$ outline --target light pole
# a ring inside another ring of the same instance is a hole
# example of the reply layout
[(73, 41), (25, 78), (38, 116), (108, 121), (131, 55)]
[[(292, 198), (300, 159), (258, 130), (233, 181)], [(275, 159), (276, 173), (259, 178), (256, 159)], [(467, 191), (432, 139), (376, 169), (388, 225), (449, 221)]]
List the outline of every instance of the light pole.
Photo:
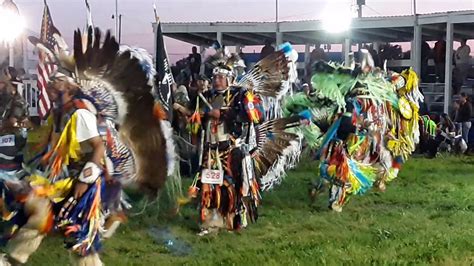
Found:
[(9, 50), (9, 66), (14, 67), (14, 43), (16, 38), (20, 35), (23, 30), (24, 26), (24, 21), (20, 14), (19, 10), (15, 3), (11, 0), (4, 0), (0, 8), (0, 41), (7, 43)]
[(118, 0), (115, 0), (115, 36), (118, 36), (119, 32), (119, 22), (118, 5)]
[[(360, 18), (362, 18), (363, 15), (362, 12), (363, 11), (362, 8), (365, 4), (365, 0), (357, 0), (357, 2), (358, 10), (357, 8), (358, 13), (357, 17)], [(362, 43), (358, 43), (358, 50), (360, 51), (362, 48)]]
[(275, 16), (275, 20), (278, 25), (279, 19), (279, 1), (277, 0), (275, 0), (275, 13), (276, 11)]
[(282, 33), (280, 33), (279, 20), (279, 1), (277, 0), (275, 0), (275, 16), (276, 30), (275, 49), (277, 50), (279, 45), (282, 43)]
[(361, 18), (362, 16), (362, 8), (364, 4), (365, 6), (365, 0), (357, 0), (358, 12), (358, 18)]
[(115, 12), (112, 16), (112, 19), (114, 19), (115, 25), (115, 34), (114, 34), (120, 45), (121, 41), (122, 23), (122, 14), (119, 14), (118, 9), (118, 0), (115, 0)]

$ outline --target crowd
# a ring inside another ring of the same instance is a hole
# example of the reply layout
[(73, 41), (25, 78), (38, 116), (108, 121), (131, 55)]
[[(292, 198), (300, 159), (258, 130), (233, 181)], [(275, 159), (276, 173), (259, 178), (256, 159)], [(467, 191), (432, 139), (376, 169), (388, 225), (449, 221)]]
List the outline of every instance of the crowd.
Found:
[[(421, 70), (420, 77), (423, 82), (444, 82), (446, 58), (446, 41), (441, 38), (431, 47), (427, 41), (422, 42), (421, 53)], [(474, 77), (472, 72), (471, 55), (470, 57), (471, 50), (469, 45), (467, 45), (467, 40), (464, 39), (460, 41), (460, 45), (453, 53), (454, 63), (455, 67), (453, 70), (453, 94), (456, 95), (460, 93), (461, 86), (465, 84), (467, 77)], [(389, 60), (410, 59), (409, 52), (404, 53), (401, 46), (388, 43), (380, 45), (377, 50), (373, 44), (364, 44), (361, 48), (368, 50), (374, 61), (374, 65), (378, 67), (383, 67), (384, 61)], [(327, 60), (327, 56), (320, 43), (315, 43), (315, 47), (311, 53), (310, 58), (306, 67), (308, 70), (315, 61), (322, 60)], [(431, 58), (434, 63), (434, 71), (430, 71), (429, 62)]]
[(439, 115), (433, 113), (428, 115), (424, 115), (420, 122), (422, 124), (421, 137), (421, 142), (418, 150), (431, 158), (437, 156), (438, 152), (445, 152), (459, 154), (471, 154), (472, 146), (472, 142), (469, 141), (469, 133), (471, 128), (472, 104), (469, 98), (465, 93), (461, 93), (456, 101), (454, 102), (453, 111), (451, 115), (444, 113)]

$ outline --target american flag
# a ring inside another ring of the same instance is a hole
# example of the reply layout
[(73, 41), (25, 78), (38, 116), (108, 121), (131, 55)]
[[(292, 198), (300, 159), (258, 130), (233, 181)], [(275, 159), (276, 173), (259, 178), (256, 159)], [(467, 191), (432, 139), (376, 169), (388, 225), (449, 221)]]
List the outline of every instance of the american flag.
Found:
[[(48, 83), (50, 74), (57, 70), (57, 67), (49, 62), (53, 62), (46, 53), (39, 51), (39, 62), (37, 70), (38, 72), (38, 80), (37, 85), (40, 92), (39, 100), (38, 105), (38, 111), (40, 118), (44, 119), (48, 117), (47, 116), (51, 108), (51, 103), (46, 92), (47, 83)], [(57, 47), (57, 43), (52, 34), (59, 33), (53, 24), (51, 16), (48, 5), (45, 3), (44, 10), (41, 27), (40, 41), (49, 49), (52, 51)]]

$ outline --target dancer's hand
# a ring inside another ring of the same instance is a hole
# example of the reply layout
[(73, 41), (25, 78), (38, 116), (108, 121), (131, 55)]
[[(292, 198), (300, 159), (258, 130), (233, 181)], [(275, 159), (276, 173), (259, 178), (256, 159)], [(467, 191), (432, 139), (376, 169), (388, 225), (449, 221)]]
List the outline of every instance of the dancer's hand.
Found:
[(74, 198), (78, 201), (87, 190), (89, 186), (89, 184), (78, 181), (78, 182), (75, 183), (74, 192)]
[(221, 114), (220, 110), (218, 109), (213, 109), (208, 113), (210, 117), (217, 119), (219, 119)]

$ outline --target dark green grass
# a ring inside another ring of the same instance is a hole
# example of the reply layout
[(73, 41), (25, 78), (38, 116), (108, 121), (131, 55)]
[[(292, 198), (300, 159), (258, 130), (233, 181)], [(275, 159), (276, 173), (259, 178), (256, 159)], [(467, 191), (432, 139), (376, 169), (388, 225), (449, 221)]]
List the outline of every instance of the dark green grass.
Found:
[[(311, 205), (307, 194), (309, 181), (315, 176), (316, 163), (302, 163), (296, 171), (292, 171), (282, 185), (273, 191), (265, 193), (258, 223), (239, 233), (222, 232), (218, 235), (198, 237), (197, 212), (191, 205), (184, 207), (179, 216), (172, 216), (167, 208), (154, 205), (147, 208), (143, 214), (131, 217), (129, 223), (121, 227), (113, 239), (104, 241), (103, 258), (106, 265), (325, 265), (417, 265), (430, 264), (453, 265), (469, 265), (474, 263), (474, 158), (453, 158), (434, 159), (412, 159), (406, 164), (399, 177), (389, 185), (385, 193), (371, 192), (364, 196), (353, 197), (342, 213), (328, 211), (326, 205), (327, 193), (323, 194)], [(68, 261), (68, 252), (62, 248), (62, 238), (50, 235), (30, 261), (30, 265), (65, 265)], [(155, 243), (148, 233), (149, 227), (167, 227), (178, 237), (192, 246), (193, 252), (186, 256), (174, 256), (160, 243)], [(141, 204), (136, 202), (138, 213)]]

